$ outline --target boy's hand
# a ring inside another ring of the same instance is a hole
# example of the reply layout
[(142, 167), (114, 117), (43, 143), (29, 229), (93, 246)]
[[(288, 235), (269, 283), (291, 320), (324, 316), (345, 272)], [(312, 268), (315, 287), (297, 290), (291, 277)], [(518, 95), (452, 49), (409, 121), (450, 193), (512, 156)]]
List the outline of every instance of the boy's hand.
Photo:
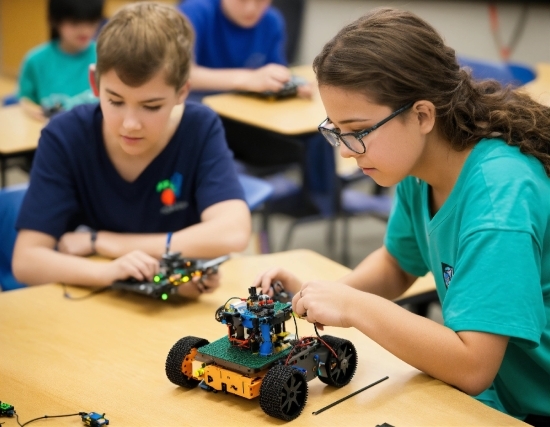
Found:
[(307, 99), (311, 99), (313, 94), (313, 87), (311, 82), (307, 82), (306, 84), (300, 85), (297, 88), (297, 96), (301, 98)]
[(298, 278), (288, 271), (280, 268), (273, 268), (259, 275), (254, 281), (252, 286), (260, 288), (262, 293), (273, 297), (273, 293), (272, 282), (279, 281), (287, 292), (294, 294), (300, 290), (302, 286), (302, 284)]
[(194, 285), (199, 291), (201, 293), (211, 293), (215, 291), (220, 285), (220, 273), (212, 273), (210, 274), (206, 274), (200, 277), (193, 277), (192, 281)]
[(110, 284), (115, 281), (120, 280), (125, 280), (130, 278), (134, 278), (140, 281), (152, 281), (155, 274), (159, 272), (159, 261), (142, 251), (135, 250), (108, 263), (98, 263), (98, 267), (102, 267), (101, 276), (106, 279), (106, 284)]
[(287, 67), (277, 64), (268, 64), (251, 72), (251, 78), (246, 83), (245, 91), (246, 90), (253, 92), (264, 92), (266, 91), (277, 92), (281, 90), (286, 82), (291, 79), (291, 72)]
[(86, 256), (93, 255), (93, 249), (91, 240), (91, 236), (89, 232), (82, 232), (79, 231), (75, 232), (68, 232), (62, 235), (58, 243), (58, 251), (62, 253), (77, 256)]

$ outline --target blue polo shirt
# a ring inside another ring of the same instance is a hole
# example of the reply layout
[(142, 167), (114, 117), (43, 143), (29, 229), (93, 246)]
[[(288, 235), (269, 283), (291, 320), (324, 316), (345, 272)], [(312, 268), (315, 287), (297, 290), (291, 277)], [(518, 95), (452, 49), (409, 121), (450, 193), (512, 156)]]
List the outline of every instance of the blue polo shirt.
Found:
[(269, 7), (258, 23), (253, 28), (243, 28), (230, 21), (224, 14), (221, 7), (221, 0), (185, 0), (178, 8), (186, 15), (192, 24), (196, 33), (195, 54), (195, 61), (198, 65), (210, 68), (246, 68), (255, 69), (270, 63), (287, 65), (285, 50), (285, 29), (284, 20), (280, 12), (273, 7)]
[(221, 121), (213, 111), (201, 104), (187, 103), (180, 124), (164, 150), (154, 159), (134, 182), (128, 182), (119, 175), (106, 151), (102, 133), (103, 116), (99, 105), (81, 105), (53, 118), (43, 130), (34, 161), (29, 186), (15, 228), (40, 231), (56, 238), (82, 224), (97, 230), (134, 233), (150, 233), (176, 231), (200, 222), (200, 215), (209, 206), (230, 199), (244, 199), (243, 191), (236, 174), (231, 153), (227, 146)]

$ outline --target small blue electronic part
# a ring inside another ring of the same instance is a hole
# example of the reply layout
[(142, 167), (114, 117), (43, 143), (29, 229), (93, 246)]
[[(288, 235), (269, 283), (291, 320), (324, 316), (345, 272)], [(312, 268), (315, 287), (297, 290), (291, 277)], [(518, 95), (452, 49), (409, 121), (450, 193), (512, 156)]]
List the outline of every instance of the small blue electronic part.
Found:
[(105, 418), (105, 414), (100, 414), (93, 412), (89, 412), (91, 413), (85, 413), (81, 415), (82, 420), (83, 422), (86, 426), (95, 427), (99, 427), (107, 425), (109, 425), (109, 420)]

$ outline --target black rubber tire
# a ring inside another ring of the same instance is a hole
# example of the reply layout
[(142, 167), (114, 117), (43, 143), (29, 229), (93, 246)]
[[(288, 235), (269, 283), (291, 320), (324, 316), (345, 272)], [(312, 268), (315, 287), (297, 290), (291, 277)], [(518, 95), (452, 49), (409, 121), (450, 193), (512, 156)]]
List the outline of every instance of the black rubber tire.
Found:
[(319, 380), (326, 384), (339, 388), (345, 386), (350, 382), (356, 371), (357, 365), (357, 352), (354, 346), (350, 341), (343, 339), (327, 335), (320, 337), (335, 351), (338, 356), (337, 360), (334, 356), (333, 353), (329, 351), (328, 359), (326, 362), (326, 369), (328, 376), (326, 377), (318, 376)]
[(307, 401), (308, 389), (306, 376), (300, 371), (289, 366), (283, 365), (275, 365), (268, 371), (263, 380), (260, 389), (260, 406), (265, 413), (273, 417), (281, 419), (285, 421), (290, 421), (298, 417), (301, 413)]
[(169, 380), (176, 385), (188, 388), (193, 388), (197, 386), (200, 381), (187, 377), (182, 371), (182, 365), (184, 360), (189, 354), (193, 348), (199, 348), (210, 343), (208, 340), (191, 336), (187, 336), (176, 342), (169, 352), (166, 361), (165, 368), (166, 374)]

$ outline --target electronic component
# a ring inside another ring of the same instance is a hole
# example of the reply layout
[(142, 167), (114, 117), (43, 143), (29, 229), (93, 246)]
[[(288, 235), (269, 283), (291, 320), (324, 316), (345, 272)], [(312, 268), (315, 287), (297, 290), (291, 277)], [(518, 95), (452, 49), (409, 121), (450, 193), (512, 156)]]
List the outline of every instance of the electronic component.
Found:
[(5, 402), (1, 402), (0, 400), (0, 416), (13, 417), (15, 412), (14, 406), (11, 405)]
[(91, 413), (81, 413), (81, 417), (83, 422), (86, 426), (95, 427), (99, 427), (107, 425), (109, 425), (109, 420), (105, 418), (105, 414), (100, 414), (93, 412), (89, 412)]
[(146, 281), (139, 281), (135, 279), (114, 282), (112, 286), (113, 290), (124, 290), (166, 300), (172, 295), (177, 294), (177, 287), (182, 284), (190, 281), (195, 277), (202, 277), (209, 274), (213, 274), (217, 273), (219, 265), (229, 259), (228, 255), (212, 259), (199, 259), (183, 258), (180, 252), (168, 252), (163, 255), (160, 264), (160, 269), (159, 273), (155, 275), (152, 282)]

